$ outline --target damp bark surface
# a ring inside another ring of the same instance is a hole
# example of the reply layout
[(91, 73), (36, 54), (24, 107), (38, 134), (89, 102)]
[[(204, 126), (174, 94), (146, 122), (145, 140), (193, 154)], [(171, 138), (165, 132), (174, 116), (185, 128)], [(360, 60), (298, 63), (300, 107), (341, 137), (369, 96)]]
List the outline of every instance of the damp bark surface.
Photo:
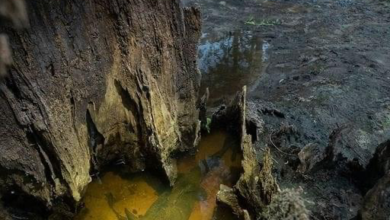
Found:
[[(12, 51), (13, 65), (8, 71), (8, 76), (0, 82), (0, 141), (1, 145), (0, 166), (0, 192), (6, 218), (46, 218), (43, 213), (60, 209), (59, 216), (53, 218), (71, 218), (75, 205), (81, 198), (92, 176), (104, 167), (114, 164), (124, 164), (127, 170), (137, 171), (159, 167), (173, 185), (177, 176), (176, 163), (172, 154), (194, 148), (198, 141), (199, 122), (196, 106), (200, 77), (197, 67), (197, 44), (200, 34), (200, 12), (193, 8), (182, 8), (179, 1), (173, 0), (163, 1), (129, 0), (105, 1), (54, 1), (44, 0), (40, 1), (26, 1), (30, 27), (25, 30), (15, 31), (4, 26), (0, 31), (8, 35)], [(24, 210), (17, 209), (24, 200), (38, 205)]]

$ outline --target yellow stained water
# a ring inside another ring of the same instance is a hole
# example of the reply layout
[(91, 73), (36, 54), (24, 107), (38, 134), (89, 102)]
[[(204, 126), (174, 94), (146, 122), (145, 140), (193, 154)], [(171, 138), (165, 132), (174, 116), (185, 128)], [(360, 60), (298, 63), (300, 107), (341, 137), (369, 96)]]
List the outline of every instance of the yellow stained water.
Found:
[(237, 181), (241, 168), (241, 157), (237, 141), (233, 139), (225, 133), (221, 131), (216, 131), (209, 135), (204, 136), (198, 148), (198, 152), (192, 156), (186, 156), (178, 160), (178, 170), (179, 176), (175, 185), (172, 189), (164, 182), (160, 181), (157, 177), (150, 173), (142, 173), (125, 177), (115, 172), (108, 172), (103, 175), (100, 180), (95, 180), (89, 185), (83, 201), (85, 205), (78, 215), (74, 220), (119, 220), (142, 219), (179, 220), (217, 220), (234, 219), (234, 217), (223, 209), (216, 208), (216, 195), (219, 189), (220, 184), (230, 185), (231, 186)]
[[(89, 186), (84, 199), (85, 207), (84, 209), (76, 219), (95, 220), (114, 220), (118, 219), (118, 214), (122, 216), (126, 215), (125, 210), (128, 209), (133, 215), (138, 217), (145, 214), (150, 207), (158, 198), (158, 194), (142, 177), (137, 177), (128, 180), (121, 177), (113, 172), (106, 172), (100, 180), (93, 181)], [(110, 206), (110, 200), (114, 201), (112, 208)], [(115, 213), (116, 210), (119, 213)]]

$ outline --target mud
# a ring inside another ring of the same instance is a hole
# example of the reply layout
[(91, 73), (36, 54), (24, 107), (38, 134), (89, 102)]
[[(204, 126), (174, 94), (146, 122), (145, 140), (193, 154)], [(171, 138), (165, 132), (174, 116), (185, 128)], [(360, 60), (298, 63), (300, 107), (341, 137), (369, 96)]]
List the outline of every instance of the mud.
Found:
[(236, 92), (241, 90), (242, 86), (246, 85), (250, 86), (255, 84), (256, 79), (262, 74), (262, 70), (268, 57), (262, 49), (267, 47), (267, 43), (262, 41), (262, 39), (247, 32), (238, 30), (221, 37), (214, 33), (204, 33), (198, 49), (199, 57), (199, 68), (202, 74), (202, 78), (201, 91), (205, 91), (209, 87), (210, 93), (208, 103), (208, 107), (215, 107), (224, 104), (229, 103)]
[[(209, 36), (214, 36), (214, 45), (227, 45), (222, 43), (237, 33), (241, 33), (244, 39), (255, 39), (263, 45), (260, 50), (255, 52), (257, 59), (251, 59), (248, 65), (238, 65), (238, 71), (231, 62), (227, 63), (221, 58), (208, 69), (202, 66), (205, 62), (200, 56), (200, 66), (203, 71), (203, 85), (210, 87), (210, 98), (221, 87), (229, 88), (227, 95), (235, 93), (234, 83), (248, 84), (248, 114), (247, 119), (260, 118), (264, 125), (264, 129), (255, 131), (257, 138), (256, 144), (257, 155), (262, 155), (264, 147), (271, 147), (276, 168), (274, 172), (281, 188), (299, 188), (303, 193), (303, 197), (313, 219), (350, 219), (356, 217), (367, 219), (382, 219), (383, 213), (359, 215), (363, 202), (365, 207), (371, 207), (365, 203), (375, 200), (363, 197), (386, 191), (389, 187), (388, 181), (384, 178), (378, 183), (366, 183), (368, 166), (372, 161), (377, 148), (390, 138), (390, 86), (390, 47), (388, 43), (390, 38), (390, 3), (386, 1), (368, 1), (364, 0), (352, 1), (303, 1), (299, 0), (283, 1), (234, 1), (188, 0), (186, 4), (199, 6), (203, 14), (203, 38), (200, 50), (210, 44)], [(234, 53), (227, 50), (226, 54), (234, 61)], [(267, 59), (262, 59), (260, 55), (266, 54)], [(376, 184), (377, 188), (366, 194)], [(223, 100), (212, 104), (227, 103)], [(243, 41), (248, 47), (252, 44)], [(231, 80), (231, 75), (235, 75), (235, 79)]]

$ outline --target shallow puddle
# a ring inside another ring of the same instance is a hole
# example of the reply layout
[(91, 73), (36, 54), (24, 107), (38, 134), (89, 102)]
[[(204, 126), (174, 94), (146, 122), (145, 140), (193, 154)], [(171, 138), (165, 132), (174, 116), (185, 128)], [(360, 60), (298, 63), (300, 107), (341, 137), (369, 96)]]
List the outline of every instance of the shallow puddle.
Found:
[(196, 154), (192, 156), (185, 156), (178, 160), (178, 165), (179, 177), (173, 189), (166, 183), (160, 180), (154, 174), (145, 172), (131, 175), (124, 175), (114, 171), (105, 173), (101, 178), (93, 181), (88, 187), (84, 200), (85, 206), (75, 220), (110, 220), (151, 219), (184, 220), (224, 220), (235, 219), (230, 210), (222, 207), (216, 206), (216, 193), (218, 192), (220, 184), (232, 186), (238, 179), (241, 171), (241, 157), (238, 141), (221, 131), (217, 131), (203, 137)]
[(261, 74), (268, 59), (268, 51), (270, 47), (269, 43), (248, 31), (237, 31), (221, 38), (219, 34), (208, 33), (210, 34), (203, 34), (200, 45), (198, 50), (199, 54), (199, 68), (202, 74), (202, 79), (201, 94), (208, 87), (210, 91), (209, 106), (214, 107), (223, 104), (229, 103), (229, 100), (246, 84), (249, 88), (253, 85), (255, 85)]

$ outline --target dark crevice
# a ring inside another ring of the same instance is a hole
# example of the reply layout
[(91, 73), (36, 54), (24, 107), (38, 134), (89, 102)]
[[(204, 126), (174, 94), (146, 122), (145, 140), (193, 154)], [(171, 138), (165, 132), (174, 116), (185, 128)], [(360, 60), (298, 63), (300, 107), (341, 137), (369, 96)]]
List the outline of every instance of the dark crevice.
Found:
[(360, 176), (359, 180), (362, 184), (362, 191), (365, 193), (375, 185), (378, 181), (380, 179), (390, 170), (390, 140), (388, 140), (378, 146), (375, 153), (373, 158), (372, 158), (364, 171)]
[(6, 87), (13, 93), (15, 97), (19, 99), (22, 98), (22, 95), (20, 90), (16, 84), (16, 83), (12, 75), (10, 73), (9, 77), (8, 77), (4, 80), (5, 82)]
[[(5, 209), (8, 211), (13, 219), (34, 219), (38, 220), (41, 219), (48, 219), (48, 212), (47, 208), (44, 203), (44, 202), (24, 192), (18, 186), (13, 186), (5, 193), (3, 193), (1, 199)], [(17, 208), (15, 207), (23, 207), (23, 209)]]
[(246, 128), (247, 134), (251, 135), (252, 143), (256, 142), (258, 138), (258, 133), (257, 135), (258, 129), (258, 128), (255, 122), (248, 120), (246, 120)]
[(104, 144), (105, 140), (102, 134), (98, 131), (89, 111), (88, 109), (86, 115), (86, 120), (88, 132), (88, 138), (89, 136), (88, 142), (91, 154), (91, 174), (98, 172), (99, 165), (98, 156), (98, 147), (101, 146), (101, 148)]
[(145, 124), (144, 123), (141, 119), (143, 118), (141, 114), (142, 114), (142, 106), (140, 103), (139, 106), (130, 95), (128, 91), (121, 86), (120, 82), (116, 81), (115, 80), (115, 84), (117, 91), (121, 98), (123, 104), (126, 109), (133, 114), (137, 122), (136, 125), (137, 126), (136, 131), (129, 125), (128, 129), (134, 133), (136, 133), (138, 138), (139, 144), (140, 146), (144, 146), (146, 142), (146, 140), (144, 140), (144, 134), (143, 136), (144, 131), (142, 128), (147, 126), (142, 126)]
[(285, 117), (284, 113), (283, 113), (280, 111), (276, 109), (263, 108), (260, 110), (263, 115), (268, 115), (273, 116), (284, 119)]
[(46, 67), (47, 70), (50, 75), (54, 77), (56, 76), (55, 67), (54, 69), (54, 64), (52, 63)]
[[(30, 126), (29, 131), (26, 132), (26, 136), (29, 141), (36, 149), (39, 154), (41, 161), (45, 168), (45, 172), (46, 178), (54, 187), (55, 183), (55, 178), (62, 178), (61, 172), (60, 165), (59, 161), (55, 158), (57, 158), (55, 152), (50, 152), (49, 148), (52, 147), (44, 138), (41, 132), (39, 132), (32, 126)], [(50, 161), (54, 159), (54, 162)]]

